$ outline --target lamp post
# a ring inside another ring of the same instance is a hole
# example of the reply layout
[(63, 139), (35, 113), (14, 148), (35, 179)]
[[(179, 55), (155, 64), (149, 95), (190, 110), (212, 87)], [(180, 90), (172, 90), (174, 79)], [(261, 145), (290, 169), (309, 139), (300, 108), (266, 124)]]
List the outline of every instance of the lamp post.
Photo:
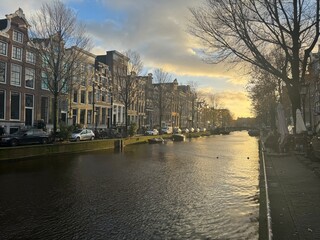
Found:
[(92, 85), (93, 90), (92, 99), (92, 126), (95, 126), (95, 83), (93, 80)]
[[(92, 90), (93, 95), (92, 104), (92, 126), (94, 126), (96, 132), (97, 128), (98, 122), (95, 116), (95, 115), (97, 112), (95, 108), (96, 98), (96, 87), (98, 87), (98, 89), (101, 89), (100, 80), (100, 75), (96, 73), (95, 75), (95, 79), (92, 82), (92, 86), (93, 92)], [(95, 80), (98, 79), (98, 81)]]

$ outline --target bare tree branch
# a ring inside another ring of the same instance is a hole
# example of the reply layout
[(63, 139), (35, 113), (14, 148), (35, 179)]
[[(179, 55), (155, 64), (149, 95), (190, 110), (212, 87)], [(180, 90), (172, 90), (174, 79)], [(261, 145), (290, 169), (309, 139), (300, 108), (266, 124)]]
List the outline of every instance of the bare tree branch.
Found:
[(39, 57), (42, 63), (42, 66), (40, 66), (42, 77), (44, 74), (47, 80), (45, 83), (52, 94), (54, 98), (54, 105), (53, 113), (54, 117), (53, 121), (54, 125), (54, 133), (56, 133), (57, 127), (57, 114), (59, 98), (66, 86), (70, 86), (73, 78), (80, 75), (76, 66), (77, 62), (84, 61), (85, 51), (90, 49), (90, 39), (86, 34), (84, 26), (80, 23), (77, 20), (76, 14), (71, 9), (66, 7), (60, 0), (55, 0), (49, 3), (45, 3), (41, 6), (40, 10), (35, 13), (31, 19), (31, 23), (32, 27), (30, 33), (31, 39), (31, 43), (36, 51), (38, 59)]

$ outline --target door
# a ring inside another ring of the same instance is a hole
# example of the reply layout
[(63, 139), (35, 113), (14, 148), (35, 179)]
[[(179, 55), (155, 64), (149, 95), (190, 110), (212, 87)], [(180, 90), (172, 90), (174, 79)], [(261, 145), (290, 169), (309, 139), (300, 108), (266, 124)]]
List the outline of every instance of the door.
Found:
[(33, 124), (32, 125), (33, 121), (33, 109), (26, 108), (25, 111), (25, 125), (28, 126), (32, 126)]

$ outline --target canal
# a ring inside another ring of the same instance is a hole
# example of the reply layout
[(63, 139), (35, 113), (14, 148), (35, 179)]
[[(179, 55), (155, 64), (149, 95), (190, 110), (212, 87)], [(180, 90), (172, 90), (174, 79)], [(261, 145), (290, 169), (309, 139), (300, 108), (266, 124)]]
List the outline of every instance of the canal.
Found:
[(127, 146), (124, 152), (118, 153), (105, 151), (49, 156), (33, 158), (27, 161), (4, 162), (0, 163), (0, 239), (258, 239), (259, 219), (259, 206), (258, 202), (259, 186), (259, 168), (258, 139), (248, 136), (247, 132), (234, 132), (229, 135), (212, 136), (188, 140), (184, 142), (168, 142), (164, 144), (144, 144)]

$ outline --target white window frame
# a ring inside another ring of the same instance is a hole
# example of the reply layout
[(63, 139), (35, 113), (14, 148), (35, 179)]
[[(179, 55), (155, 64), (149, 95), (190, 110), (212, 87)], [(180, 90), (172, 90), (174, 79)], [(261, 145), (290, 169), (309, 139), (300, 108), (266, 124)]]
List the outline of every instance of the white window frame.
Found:
[[(80, 90), (80, 104), (86, 104), (86, 99), (87, 95), (86, 97), (86, 91), (84, 90)], [(84, 95), (81, 94), (84, 93)], [(82, 101), (83, 99), (83, 103)]]
[[(4, 50), (2, 49), (4, 49), (5, 52), (4, 53), (1, 51), (0, 50), (0, 55), (7, 56), (8, 52), (8, 43), (6, 42), (0, 41), (0, 43), (2, 46), (0, 49)], [(5, 48), (2, 47), (5, 46)]]
[[(25, 87), (27, 88), (34, 89), (35, 87), (35, 69), (29, 68), (25, 68)], [(27, 86), (27, 79), (28, 81), (30, 76), (32, 76), (32, 84), (31, 88), (30, 86)]]
[(28, 51), (26, 53), (26, 62), (28, 63), (35, 64), (36, 63), (35, 54), (35, 53)]
[[(73, 89), (72, 102), (75, 103), (79, 103), (79, 93), (77, 89)], [(76, 100), (75, 98), (76, 96)]]
[(23, 43), (23, 33), (19, 31), (14, 30), (13, 33), (13, 41), (21, 43)]
[(6, 84), (7, 80), (6, 82), (7, 78), (7, 62), (1, 61), (0, 62), (3, 62), (5, 65), (4, 77), (4, 81), (0, 81), (0, 83), (5, 84)]
[[(25, 109), (32, 109), (33, 112), (34, 110), (34, 102), (35, 98), (33, 94), (25, 94), (25, 100), (24, 98), (25, 104)], [(26, 101), (28, 95), (31, 96), (32, 96), (32, 106), (27, 106)]]
[[(15, 64), (11, 64), (11, 71), (10, 80), (10, 84), (14, 86), (21, 86), (22, 69), (22, 66), (20, 65)], [(13, 82), (13, 71), (15, 67), (17, 67), (21, 70), (19, 72), (17, 71), (14, 73), (19, 74), (19, 78), (18, 82), (19, 81), (17, 85), (16, 82)]]
[[(49, 90), (48, 83), (48, 77), (46, 73), (44, 72), (42, 72), (41, 75), (41, 89), (44, 90)], [(44, 83), (44, 79), (46, 79), (47, 83)]]
[[(16, 46), (12, 46), (12, 59), (20, 61), (22, 61), (23, 51), (24, 50), (20, 47)], [(20, 54), (19, 52), (18, 50), (20, 50)]]
[[(45, 123), (48, 123), (49, 117), (49, 104), (50, 98), (46, 96), (41, 96), (40, 109), (40, 115), (43, 120), (44, 118)], [(45, 99), (44, 101), (42, 100)], [(44, 105), (42, 104), (45, 103)]]
[[(1, 120), (4, 120), (6, 115), (6, 90), (2, 89), (0, 89), (0, 92), (3, 92), (4, 96), (4, 100), (2, 104), (3, 104), (4, 112), (4, 117), (2, 118), (0, 117)], [(0, 103), (1, 105), (1, 101)]]
[[(13, 91), (11, 92), (10, 93), (10, 120), (15, 121), (20, 121), (21, 117), (21, 93)], [(12, 104), (12, 94), (15, 93), (16, 95), (16, 92), (19, 96), (19, 108), (18, 106), (19, 110), (18, 109), (19, 113), (18, 115), (19, 115), (18, 119), (13, 119), (11, 118), (12, 114), (12, 108), (11, 110)]]

